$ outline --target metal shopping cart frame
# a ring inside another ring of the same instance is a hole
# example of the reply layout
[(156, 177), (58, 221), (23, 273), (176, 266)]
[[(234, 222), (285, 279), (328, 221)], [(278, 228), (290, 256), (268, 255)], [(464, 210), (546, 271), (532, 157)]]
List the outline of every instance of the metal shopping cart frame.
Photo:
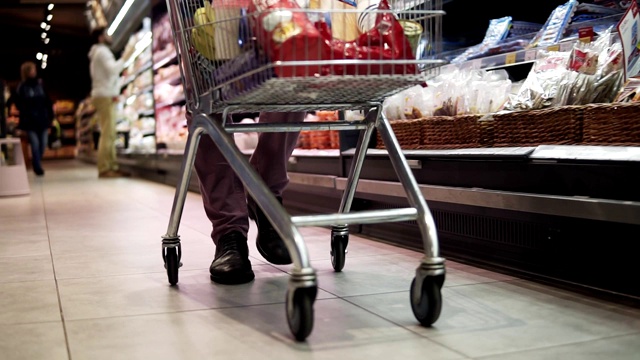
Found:
[[(203, 25), (193, 23), (193, 16), (201, 0), (167, 0), (170, 18), (178, 55), (187, 103), (189, 132), (167, 231), (162, 238), (162, 254), (170, 285), (177, 285), (182, 252), (178, 231), (199, 140), (203, 134), (210, 136), (252, 197), (285, 242), (293, 262), (285, 303), (288, 325), (294, 337), (301, 342), (308, 337), (313, 327), (313, 306), (317, 293), (317, 276), (311, 265), (304, 240), (298, 228), (305, 226), (331, 226), (331, 262), (336, 273), (344, 268), (349, 235), (349, 225), (407, 221), (417, 221), (422, 237), (425, 252), (410, 286), (410, 302), (415, 317), (422, 325), (429, 326), (438, 320), (442, 304), (441, 291), (445, 278), (445, 260), (439, 255), (438, 238), (434, 220), (391, 127), (382, 110), (385, 98), (403, 89), (425, 82), (424, 74), (366, 74), (280, 78), (273, 76), (273, 68), (279, 66), (317, 66), (327, 61), (308, 61), (268, 62), (250, 67), (222, 80), (216, 73), (221, 66), (234, 65), (229, 59), (220, 61), (202, 56), (194, 47), (193, 31)], [(290, 216), (236, 145), (231, 134), (238, 132), (295, 132), (305, 130), (359, 130), (360, 134), (340, 205), (336, 213)], [(405, 208), (352, 212), (351, 207), (374, 128), (378, 131), (388, 151), (389, 157), (400, 182), (405, 189), (410, 207)], [(287, 124), (236, 124), (226, 121), (233, 112), (272, 112), (363, 109), (366, 115), (363, 121), (348, 121)], [(437, 7), (442, 3), (438, 0), (427, 10), (412, 10), (418, 2), (409, 7), (404, 3), (394, 11), (418, 20), (427, 21), (443, 14)], [(408, 60), (395, 61), (406, 66), (421, 66), (422, 70), (437, 68), (441, 61), (424, 59)], [(354, 61), (370, 68), (388, 65), (389, 61), (374, 59)], [(236, 19), (212, 21), (209, 25), (216, 29), (229, 28), (228, 22)], [(355, 64), (353, 60), (335, 59), (328, 62), (333, 66)], [(217, 43), (217, 48), (237, 45), (232, 43)], [(250, 19), (251, 14), (244, 14), (238, 20)], [(252, 88), (245, 89), (247, 79), (251, 80)], [(438, 33), (437, 26), (431, 36)]]

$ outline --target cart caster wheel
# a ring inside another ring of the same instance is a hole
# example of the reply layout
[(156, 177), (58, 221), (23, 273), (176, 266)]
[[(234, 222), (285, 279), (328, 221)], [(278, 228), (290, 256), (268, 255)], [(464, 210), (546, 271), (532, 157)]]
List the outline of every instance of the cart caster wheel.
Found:
[(313, 305), (317, 292), (317, 288), (313, 287), (314, 288), (299, 288), (295, 290), (292, 295), (288, 290), (287, 295), (286, 309), (288, 325), (291, 332), (297, 341), (304, 341), (312, 331), (314, 319)]
[(442, 306), (441, 287), (435, 277), (428, 277), (424, 278), (424, 279), (422, 284), (416, 284), (416, 279), (414, 278), (411, 284), (410, 292), (411, 306), (415, 317), (422, 325), (428, 327), (437, 321), (440, 315)]
[(178, 283), (178, 270), (180, 266), (179, 255), (177, 247), (170, 247), (166, 248), (165, 259), (165, 266), (167, 273), (169, 283), (173, 286)]
[(348, 235), (332, 235), (331, 242), (331, 261), (333, 268), (335, 272), (340, 272), (344, 268), (346, 257), (346, 249), (348, 242)]

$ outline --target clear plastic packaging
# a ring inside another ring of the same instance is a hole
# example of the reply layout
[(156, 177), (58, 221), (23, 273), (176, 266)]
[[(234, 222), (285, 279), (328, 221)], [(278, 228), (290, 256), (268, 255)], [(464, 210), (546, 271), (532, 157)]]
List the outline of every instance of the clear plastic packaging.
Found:
[(561, 81), (565, 79), (565, 75), (569, 58), (569, 52), (551, 52), (542, 50), (538, 53), (541, 57), (533, 66), (527, 78), (516, 95), (513, 95), (505, 105), (504, 110), (510, 111), (539, 109), (556, 105), (559, 101), (556, 99), (559, 88), (563, 85)]
[(455, 63), (461, 63), (470, 59), (486, 53), (490, 48), (494, 47), (508, 36), (512, 21), (512, 17), (509, 16), (491, 20), (483, 41), (479, 44), (469, 48), (450, 62)]
[(557, 7), (551, 14), (544, 26), (530, 43), (530, 47), (542, 47), (552, 45), (558, 43), (563, 37), (567, 26), (570, 22), (572, 18), (578, 3), (576, 0), (571, 0), (566, 3)]
[(554, 52), (540, 51), (541, 58), (537, 61), (517, 94), (512, 96), (505, 106), (504, 110), (527, 110), (566, 105), (583, 105), (592, 103), (609, 102), (613, 101), (622, 85), (623, 77), (623, 63), (621, 46), (619, 42), (611, 43), (611, 28), (599, 35), (596, 41), (588, 44), (577, 43), (571, 51), (565, 52)]
[(473, 69), (453, 69), (431, 79), (426, 87), (415, 86), (393, 96), (387, 98), (383, 105), (383, 110), (387, 118), (394, 120), (403, 119), (415, 119), (430, 116), (450, 116), (470, 114), (484, 114), (498, 111), (507, 100), (510, 93), (512, 83), (507, 72), (503, 70), (490, 71)]

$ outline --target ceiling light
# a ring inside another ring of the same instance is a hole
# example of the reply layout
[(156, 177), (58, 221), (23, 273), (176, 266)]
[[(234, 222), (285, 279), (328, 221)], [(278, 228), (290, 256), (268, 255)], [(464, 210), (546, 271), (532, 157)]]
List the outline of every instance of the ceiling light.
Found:
[(45, 39), (47, 37), (47, 33), (45, 32), (44, 31), (41, 35), (41, 38)]
[(107, 35), (112, 36), (115, 31), (124, 18), (130, 8), (135, 0), (127, 0), (124, 4), (114, 20), (110, 26), (107, 31)]
[(46, 62), (42, 62), (41, 67), (43, 69), (45, 69), (47, 67), (47, 63)]
[(44, 29), (46, 28), (47, 24), (44, 22), (43, 21), (40, 25), (41, 28)]
[(47, 31), (49, 31), (51, 27), (50, 25), (47, 25), (45, 29)]
[(51, 2), (48, 6), (48, 10), (50, 11), (54, 8), (54, 4), (52, 3)]
[(53, 17), (53, 15), (52, 14), (48, 14), (46, 19), (48, 20), (46, 21), (51, 21)]
[(37, 60), (42, 60), (43, 56), (44, 55), (40, 52), (38, 52), (36, 56)]
[(48, 44), (50, 40), (49, 38), (45, 38), (44, 41), (45, 44)]
[(48, 54), (44, 54), (42, 57), (42, 61), (46, 62), (48, 58)]

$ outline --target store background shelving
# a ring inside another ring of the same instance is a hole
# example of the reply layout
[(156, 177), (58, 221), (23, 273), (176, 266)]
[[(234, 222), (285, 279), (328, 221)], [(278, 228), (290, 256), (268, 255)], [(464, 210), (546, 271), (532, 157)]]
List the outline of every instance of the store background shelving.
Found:
[(50, 130), (49, 145), (45, 151), (43, 159), (63, 159), (74, 158), (76, 155), (76, 124), (75, 117), (76, 105), (73, 100), (56, 100), (53, 105), (55, 119), (59, 127), (59, 147), (54, 147), (53, 141), (55, 137), (51, 135), (51, 132), (56, 131), (54, 127)]
[(60, 138), (62, 146), (75, 146), (76, 144), (75, 104), (71, 101), (66, 101), (68, 105), (62, 108), (60, 100), (54, 104), (55, 111), (56, 115), (56, 119), (60, 127)]
[[(534, 63), (540, 56), (543, 51), (560, 51), (562, 52), (571, 50), (577, 42), (586, 41), (579, 38), (579, 29), (590, 28), (594, 29), (594, 41), (598, 34), (597, 29), (601, 31), (618, 22), (623, 14), (617, 14), (572, 23), (567, 26), (566, 33), (567, 35), (558, 43), (542, 47), (535, 47), (511, 51), (506, 51), (498, 54), (483, 56), (476, 59), (466, 61), (459, 64), (447, 64), (440, 68), (441, 72), (446, 72), (456, 68), (465, 68), (491, 70), (521, 65), (525, 66)], [(535, 32), (511, 37), (507, 40), (512, 41), (516, 40), (529, 41), (535, 37)], [(452, 58), (461, 53), (466, 49), (458, 49), (439, 55), (444, 58)], [(611, 35), (613, 39), (618, 36), (616, 29), (613, 27)]]
[(166, 154), (181, 154), (185, 147), (187, 131), (186, 127), (185, 98), (181, 81), (176, 50), (165, 4), (159, 4), (153, 9), (154, 23), (153, 27), (154, 41), (153, 45), (154, 73), (154, 94), (156, 117), (157, 122), (156, 129), (157, 147), (159, 152)]
[[(514, 148), (435, 150), (404, 150), (405, 154), (433, 211), (441, 239), (441, 248), (445, 257), (560, 284), (601, 290), (609, 294), (616, 293), (626, 299), (640, 296), (638, 285), (608, 280), (616, 274), (634, 272), (632, 259), (627, 254), (628, 244), (634, 240), (628, 236), (640, 230), (640, 199), (637, 194), (637, 184), (640, 180), (640, 156), (636, 147), (555, 146), (542, 145)], [(122, 168), (150, 180), (174, 186), (179, 178), (186, 133), (183, 98), (169, 96), (181, 82), (166, 16), (166, 5), (161, 1), (155, 3), (151, 12), (153, 37), (152, 63), (156, 142), (157, 150), (152, 154), (121, 153), (118, 158)], [(288, 165), (291, 183), (284, 195), (286, 207), (293, 213), (326, 212), (337, 209), (353, 154), (353, 143), (340, 143), (341, 150), (296, 149)], [(369, 149), (352, 210), (366, 210), (406, 205), (407, 199), (397, 181), (385, 150)], [(523, 80), (541, 50), (568, 50), (579, 40), (574, 37), (548, 47), (518, 50), (467, 61), (460, 65), (447, 65), (441, 68), (442, 72), (457, 66), (485, 69), (506, 69), (514, 81)], [(351, 231), (380, 238), (399, 245), (421, 249), (420, 235), (415, 223), (353, 226)], [(591, 260), (599, 258), (603, 238), (623, 261), (605, 259), (597, 267)], [(571, 24), (570, 31), (574, 33), (583, 26), (599, 26), (592, 21)], [(470, 12), (459, 1), (449, 1), (448, 6), (462, 6), (458, 14)], [(199, 192), (197, 176), (192, 176), (189, 190)], [(517, 19), (544, 24), (546, 13), (537, 18)], [(446, 15), (443, 22), (460, 23), (461, 19), (449, 19)], [(532, 38), (534, 33), (518, 34), (523, 39)], [(503, 15), (504, 9), (496, 8), (495, 18)], [(462, 52), (464, 48), (445, 54), (450, 56)], [(480, 34), (485, 29), (473, 29)]]
[(117, 108), (118, 119), (116, 127), (118, 136), (117, 141), (117, 147), (121, 152), (151, 154), (156, 152), (155, 131), (155, 116), (153, 88), (153, 66), (152, 51), (153, 35), (151, 29), (151, 20), (148, 16), (142, 20), (142, 28), (130, 36), (127, 46), (133, 46), (135, 50), (132, 57), (128, 59), (121, 77), (121, 85), (122, 91)]

